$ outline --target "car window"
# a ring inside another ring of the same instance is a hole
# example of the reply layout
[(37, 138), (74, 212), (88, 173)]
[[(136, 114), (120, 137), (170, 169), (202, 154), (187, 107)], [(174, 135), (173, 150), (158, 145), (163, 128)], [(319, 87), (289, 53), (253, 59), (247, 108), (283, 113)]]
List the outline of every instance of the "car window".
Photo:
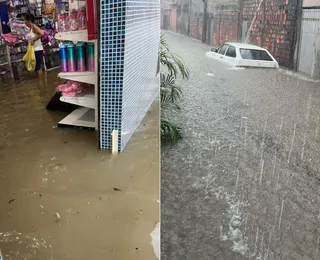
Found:
[(224, 55), (229, 45), (225, 45), (227, 44), (223, 45), (219, 48), (218, 53)]
[(236, 51), (235, 47), (231, 46), (230, 46), (227, 51), (226, 54), (226, 56), (234, 58), (236, 58)]
[(263, 50), (245, 49), (240, 49), (240, 53), (242, 58), (248, 60), (254, 60), (269, 61), (273, 61), (273, 60), (267, 52)]

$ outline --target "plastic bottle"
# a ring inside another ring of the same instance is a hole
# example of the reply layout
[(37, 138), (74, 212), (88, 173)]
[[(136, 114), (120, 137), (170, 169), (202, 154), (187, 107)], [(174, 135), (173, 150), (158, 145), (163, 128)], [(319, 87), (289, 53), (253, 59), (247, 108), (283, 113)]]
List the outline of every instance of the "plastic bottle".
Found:
[(95, 69), (95, 65), (94, 67), (95, 60), (94, 55), (95, 55), (94, 51), (95, 53), (94, 47), (94, 43), (90, 43), (92, 42), (88, 43), (88, 71), (92, 71), (92, 73)]
[(76, 62), (75, 51), (75, 47), (73, 43), (69, 43), (67, 46), (67, 54), (68, 68), (68, 72), (75, 72), (76, 70)]
[(84, 72), (86, 70), (85, 53), (85, 47), (84, 43), (80, 42), (77, 45), (77, 63), (78, 71), (80, 72)]
[(70, 31), (74, 31), (78, 30), (77, 14), (77, 12), (78, 11), (74, 10), (70, 13), (69, 20), (69, 27)]
[(69, 30), (68, 25), (68, 19), (66, 14), (62, 14), (58, 17), (60, 18), (58, 24), (58, 28), (59, 32), (67, 32)]
[(81, 30), (87, 29), (86, 12), (85, 8), (80, 8), (77, 15), (78, 29)]
[(68, 72), (68, 68), (67, 53), (67, 47), (66, 45), (62, 43), (60, 46), (60, 54), (61, 68), (61, 72)]

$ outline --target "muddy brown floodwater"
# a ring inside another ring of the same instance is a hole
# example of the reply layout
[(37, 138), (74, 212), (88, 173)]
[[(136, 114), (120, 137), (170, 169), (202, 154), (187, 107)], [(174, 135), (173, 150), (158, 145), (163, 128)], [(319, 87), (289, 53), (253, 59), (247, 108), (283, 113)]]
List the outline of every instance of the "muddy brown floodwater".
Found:
[(84, 259), (88, 258), (97, 260), (102, 259), (122, 260), (143, 259), (149, 260), (157, 259), (152, 244), (151, 234), (159, 221), (159, 104), (156, 100), (141, 125), (122, 154), (115, 156), (106, 151), (98, 151), (96, 131), (64, 128), (57, 128), (57, 122), (67, 114), (59, 112), (48, 111), (44, 108), (52, 96), (55, 88), (59, 83), (55, 71), (48, 74), (46, 80), (26, 79), (13, 84), (9, 81), (0, 81), (0, 249), (5, 260), (33, 259), (38, 260)]

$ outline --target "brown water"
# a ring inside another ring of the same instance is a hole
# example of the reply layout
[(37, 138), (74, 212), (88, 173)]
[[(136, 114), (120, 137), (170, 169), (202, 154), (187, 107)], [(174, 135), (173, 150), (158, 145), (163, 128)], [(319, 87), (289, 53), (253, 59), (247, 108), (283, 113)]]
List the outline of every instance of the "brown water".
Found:
[(42, 259), (110, 259), (114, 260), (139, 259), (156, 259), (151, 244), (150, 234), (159, 221), (159, 107), (156, 101), (152, 107), (138, 130), (123, 153), (113, 157), (108, 151), (99, 151), (96, 132), (76, 129), (57, 128), (57, 122), (67, 114), (59, 112), (48, 111), (44, 108), (54, 93), (54, 89), (59, 83), (56, 72), (48, 74), (46, 80), (27, 79), (14, 83), (0, 81), (0, 246), (4, 259)]

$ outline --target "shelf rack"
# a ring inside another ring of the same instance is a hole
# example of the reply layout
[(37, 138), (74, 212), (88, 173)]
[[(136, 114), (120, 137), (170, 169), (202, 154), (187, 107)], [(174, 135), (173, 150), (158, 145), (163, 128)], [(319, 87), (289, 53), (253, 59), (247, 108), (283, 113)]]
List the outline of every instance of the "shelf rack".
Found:
[(12, 78), (14, 78), (13, 70), (12, 67), (11, 58), (8, 46), (7, 44), (0, 44), (0, 48), (5, 48), (5, 54), (1, 56), (5, 56), (6, 58), (6, 62), (3, 62), (3, 64), (0, 60), (0, 69), (4, 67), (6, 67), (8, 72), (10, 73)]
[(93, 42), (95, 49), (95, 72), (86, 71), (86, 72), (62, 72), (58, 74), (58, 77), (63, 78), (61, 79), (71, 80), (94, 85), (94, 89), (93, 93), (81, 94), (75, 97), (60, 97), (60, 101), (81, 106), (59, 122), (59, 125), (67, 125), (90, 128), (94, 128), (98, 131), (98, 82), (97, 71), (98, 63), (97, 44), (97, 40), (88, 40), (88, 30), (79, 30), (81, 31), (63, 32), (57, 33), (55, 36), (56, 40), (62, 41), (83, 42)]

